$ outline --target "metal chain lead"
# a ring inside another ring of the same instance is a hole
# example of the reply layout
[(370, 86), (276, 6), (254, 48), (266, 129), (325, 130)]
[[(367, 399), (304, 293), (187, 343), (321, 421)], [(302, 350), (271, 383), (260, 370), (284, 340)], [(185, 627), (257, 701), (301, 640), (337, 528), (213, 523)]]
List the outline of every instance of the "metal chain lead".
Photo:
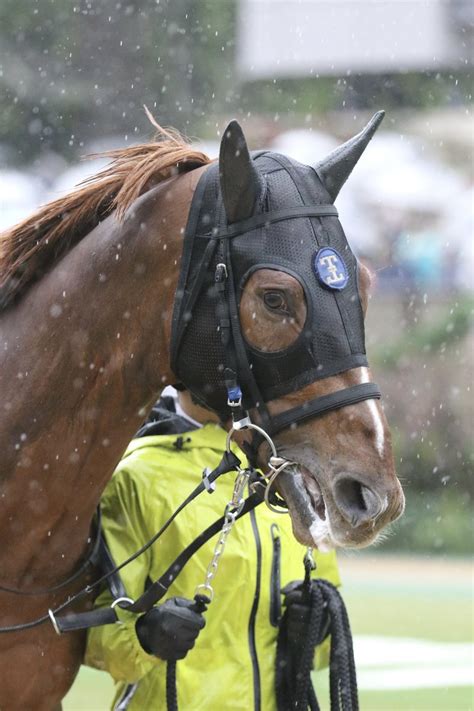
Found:
[[(210, 562), (207, 568), (204, 582), (196, 587), (194, 595), (207, 595), (212, 602), (214, 593), (212, 582), (217, 572), (220, 559), (224, 551), (228, 536), (235, 522), (245, 503), (243, 495), (251, 474), (252, 469), (238, 469), (233, 492), (232, 499), (227, 503), (224, 514), (224, 522)], [(240, 429), (253, 429), (259, 432), (269, 444), (272, 454), (269, 461), (270, 473), (266, 475), (268, 480), (265, 491), (265, 503), (274, 513), (287, 513), (287, 509), (277, 509), (269, 500), (270, 489), (276, 478), (284, 469), (293, 463), (277, 455), (277, 451), (272, 439), (262, 428), (250, 422), (250, 418), (246, 417), (245, 421), (234, 422), (233, 426), (228, 433), (226, 443), (226, 450), (230, 452), (230, 446), (233, 433)]]
[(207, 595), (212, 602), (214, 593), (212, 582), (217, 572), (220, 559), (224, 551), (228, 536), (236, 520), (244, 505), (245, 501), (243, 495), (251, 474), (251, 470), (245, 469), (239, 469), (235, 482), (232, 498), (226, 505), (224, 515), (224, 522), (217, 542), (215, 546), (212, 558), (207, 568), (204, 582), (196, 587), (195, 595)]

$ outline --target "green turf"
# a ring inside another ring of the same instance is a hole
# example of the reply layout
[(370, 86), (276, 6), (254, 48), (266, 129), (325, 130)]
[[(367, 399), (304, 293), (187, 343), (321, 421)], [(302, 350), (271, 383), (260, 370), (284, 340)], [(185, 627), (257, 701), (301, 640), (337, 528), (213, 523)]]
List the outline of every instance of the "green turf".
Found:
[(114, 695), (114, 688), (112, 680), (106, 673), (97, 671), (83, 666), (68, 696), (63, 701), (63, 711), (107, 711), (109, 708)]
[(360, 698), (362, 711), (367, 711), (371, 710), (376, 711), (417, 711), (421, 710), (434, 711), (468, 711), (472, 709), (474, 704), (473, 691), (471, 687), (455, 687), (426, 690), (407, 690), (396, 692), (379, 691), (375, 692), (362, 692)]
[[(474, 704), (473, 691), (472, 687), (449, 687), (434, 689), (421, 689), (393, 691), (360, 691), (359, 698), (361, 711), (472, 711)], [(322, 711), (329, 711), (327, 674), (319, 671), (315, 676), (315, 686)]]
[[(343, 590), (344, 598), (348, 611), (353, 635), (377, 635), (418, 638), (443, 642), (470, 642), (473, 638), (473, 616), (472, 586), (452, 579), (444, 581), (441, 577), (437, 585), (424, 580), (422, 567), (416, 580), (402, 579), (398, 582), (382, 583), (378, 580), (369, 580), (365, 583), (348, 581)], [(442, 687), (404, 690), (361, 691), (359, 696), (361, 711), (470, 711), (474, 709), (473, 687)], [(315, 677), (315, 684), (323, 711), (329, 710), (327, 672), (320, 672)]]
[(382, 591), (371, 592), (354, 589), (344, 591), (344, 597), (349, 614), (353, 634), (380, 635), (429, 639), (446, 642), (470, 642), (473, 638), (473, 611), (472, 600), (462, 594), (436, 594), (432, 592), (423, 593), (414, 589), (393, 594)]

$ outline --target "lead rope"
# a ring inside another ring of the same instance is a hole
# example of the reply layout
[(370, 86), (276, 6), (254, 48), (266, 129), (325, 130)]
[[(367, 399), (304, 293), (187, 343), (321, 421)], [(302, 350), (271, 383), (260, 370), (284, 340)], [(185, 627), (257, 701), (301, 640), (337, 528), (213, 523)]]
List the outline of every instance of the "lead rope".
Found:
[(324, 609), (327, 609), (329, 617), (329, 632), (331, 636), (330, 665), (330, 711), (359, 711), (358, 694), (351, 631), (346, 609), (343, 600), (336, 588), (326, 580), (311, 578), (311, 571), (315, 569), (315, 565), (310, 548), (304, 558), (305, 570), (305, 579), (303, 585), (303, 591), (310, 608), (310, 612), (305, 638), (299, 642), (297, 650), (292, 646), (288, 636), (286, 612), (282, 620), (277, 641), (277, 648), (275, 678), (275, 690), (278, 711), (321, 711), (311, 679), (315, 646), (322, 642), (326, 635)]

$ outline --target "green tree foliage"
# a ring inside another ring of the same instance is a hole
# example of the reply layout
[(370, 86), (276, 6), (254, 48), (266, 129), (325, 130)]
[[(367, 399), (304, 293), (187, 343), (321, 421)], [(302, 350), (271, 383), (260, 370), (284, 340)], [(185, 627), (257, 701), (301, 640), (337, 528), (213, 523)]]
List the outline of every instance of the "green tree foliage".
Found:
[(188, 132), (215, 135), (215, 125), (221, 123), (223, 115), (265, 114), (273, 119), (283, 117), (293, 125), (303, 122), (304, 117), (341, 109), (423, 107), (465, 102), (470, 93), (471, 77), (469, 71), (452, 73), (405, 73), (386, 75), (366, 75), (350, 73), (342, 77), (280, 78), (244, 83), (235, 71), (238, 0), (1, 0), (0, 5), (0, 146), (10, 148), (9, 160), (13, 163), (30, 162), (41, 150), (51, 148), (76, 159), (86, 141), (106, 135), (117, 135), (132, 140), (135, 135), (149, 133), (150, 129), (141, 107), (145, 102), (160, 121)]
[[(235, 4), (232, 0), (48, 0), (4, 0), (0, 5), (0, 41), (2, 48), (0, 72), (0, 142), (15, 147), (15, 162), (30, 161), (44, 146), (66, 153), (75, 153), (89, 137), (116, 134), (132, 139), (134, 134), (150, 130), (140, 105), (147, 104), (159, 121), (185, 130), (190, 125), (194, 128), (203, 117), (221, 112), (228, 101), (233, 68)], [(142, 116), (140, 125), (135, 125), (138, 117)]]

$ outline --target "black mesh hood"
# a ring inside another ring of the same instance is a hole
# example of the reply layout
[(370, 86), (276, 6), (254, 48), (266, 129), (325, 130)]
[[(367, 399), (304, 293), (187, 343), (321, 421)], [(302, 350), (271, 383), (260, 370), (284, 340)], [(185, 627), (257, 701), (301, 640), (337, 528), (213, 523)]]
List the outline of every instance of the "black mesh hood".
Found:
[[(199, 402), (220, 413), (226, 411), (227, 393), (224, 380), (225, 352), (217, 326), (218, 299), (215, 284), (215, 269), (220, 260), (219, 243), (225, 241), (228, 257), (228, 276), (235, 308), (231, 315), (233, 336), (239, 364), (238, 380), (243, 392), (245, 406), (251, 407), (294, 391), (314, 381), (366, 364), (363, 315), (358, 290), (357, 261), (349, 246), (329, 195), (314, 169), (270, 151), (251, 154), (261, 182), (261, 193), (251, 219), (242, 223), (227, 228), (220, 187), (218, 163), (211, 164), (201, 178), (192, 201), (185, 237), (182, 265), (173, 318), (172, 351), (172, 369), (176, 376), (194, 395)], [(264, 267), (287, 271), (299, 280), (305, 292), (307, 304), (307, 319), (302, 334), (289, 348), (274, 354), (259, 352), (244, 342), (237, 316), (238, 305), (245, 282), (255, 269)], [(315, 257), (327, 248), (347, 280), (342, 288), (324, 284), (315, 268)], [(316, 206), (322, 206), (330, 214), (298, 216)], [(265, 224), (266, 215), (273, 217)]]

